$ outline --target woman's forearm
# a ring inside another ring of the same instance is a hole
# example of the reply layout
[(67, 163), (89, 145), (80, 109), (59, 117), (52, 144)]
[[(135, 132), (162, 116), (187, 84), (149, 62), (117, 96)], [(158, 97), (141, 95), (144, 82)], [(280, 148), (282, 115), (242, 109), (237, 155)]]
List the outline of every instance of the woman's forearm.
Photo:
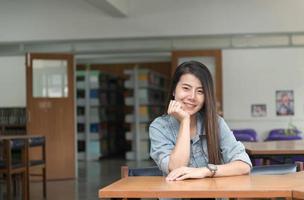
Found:
[(250, 173), (250, 166), (246, 163), (242, 161), (234, 161), (226, 164), (218, 165), (218, 169), (215, 175), (215, 177), (225, 176), (242, 175)]
[(187, 166), (189, 162), (190, 158), (190, 120), (191, 119), (187, 118), (181, 121), (178, 135), (175, 147), (170, 156), (169, 163), (169, 171), (171, 171), (175, 169), (183, 166)]

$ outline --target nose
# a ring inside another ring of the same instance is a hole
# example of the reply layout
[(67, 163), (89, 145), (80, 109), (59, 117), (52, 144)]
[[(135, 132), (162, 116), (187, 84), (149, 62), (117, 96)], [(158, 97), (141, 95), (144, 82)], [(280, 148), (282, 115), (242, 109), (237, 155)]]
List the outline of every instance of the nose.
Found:
[(189, 93), (189, 98), (191, 99), (195, 99), (196, 95), (196, 94), (195, 90), (191, 90)]

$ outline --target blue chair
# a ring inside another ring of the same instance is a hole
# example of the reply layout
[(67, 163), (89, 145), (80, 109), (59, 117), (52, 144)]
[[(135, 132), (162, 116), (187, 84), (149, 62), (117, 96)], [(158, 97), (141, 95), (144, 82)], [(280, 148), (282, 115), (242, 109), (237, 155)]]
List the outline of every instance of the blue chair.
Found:
[(121, 169), (121, 177), (124, 178), (130, 176), (163, 176), (163, 174), (161, 170), (156, 166), (140, 168), (130, 168), (127, 166), (122, 166)]
[[(303, 169), (303, 163), (299, 163), (295, 164), (296, 163), (292, 164), (286, 164), (272, 165), (254, 166), (252, 167), (251, 172), (252, 175), (273, 175), (284, 174), (293, 173), (299, 171)], [(130, 176), (163, 176), (162, 172), (157, 166), (141, 168), (130, 168), (127, 166), (122, 166), (121, 169), (121, 177), (124, 178)]]
[(300, 170), (299, 166), (296, 164), (282, 164), (278, 165), (272, 165), (254, 166), (252, 167), (251, 172), (252, 175), (276, 175), (292, 173), (296, 172)]

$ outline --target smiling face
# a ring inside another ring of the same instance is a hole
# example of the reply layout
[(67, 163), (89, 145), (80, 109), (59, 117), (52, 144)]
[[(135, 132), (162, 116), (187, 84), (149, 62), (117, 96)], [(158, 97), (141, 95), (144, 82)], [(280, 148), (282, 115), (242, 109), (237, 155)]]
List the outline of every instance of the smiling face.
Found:
[(202, 85), (199, 79), (195, 76), (189, 73), (188, 73), (181, 76), (179, 81), (176, 86), (175, 90), (174, 95), (175, 100), (181, 102), (183, 105), (183, 109), (191, 116), (197, 113), (203, 107), (204, 101), (204, 93)]

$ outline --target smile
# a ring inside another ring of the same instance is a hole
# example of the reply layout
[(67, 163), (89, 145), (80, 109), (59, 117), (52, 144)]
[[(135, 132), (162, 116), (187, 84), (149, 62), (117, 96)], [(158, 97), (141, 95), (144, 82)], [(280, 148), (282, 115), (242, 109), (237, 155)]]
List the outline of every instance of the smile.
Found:
[(184, 105), (188, 108), (192, 108), (197, 107), (195, 106), (197, 105), (193, 104), (184, 103)]

